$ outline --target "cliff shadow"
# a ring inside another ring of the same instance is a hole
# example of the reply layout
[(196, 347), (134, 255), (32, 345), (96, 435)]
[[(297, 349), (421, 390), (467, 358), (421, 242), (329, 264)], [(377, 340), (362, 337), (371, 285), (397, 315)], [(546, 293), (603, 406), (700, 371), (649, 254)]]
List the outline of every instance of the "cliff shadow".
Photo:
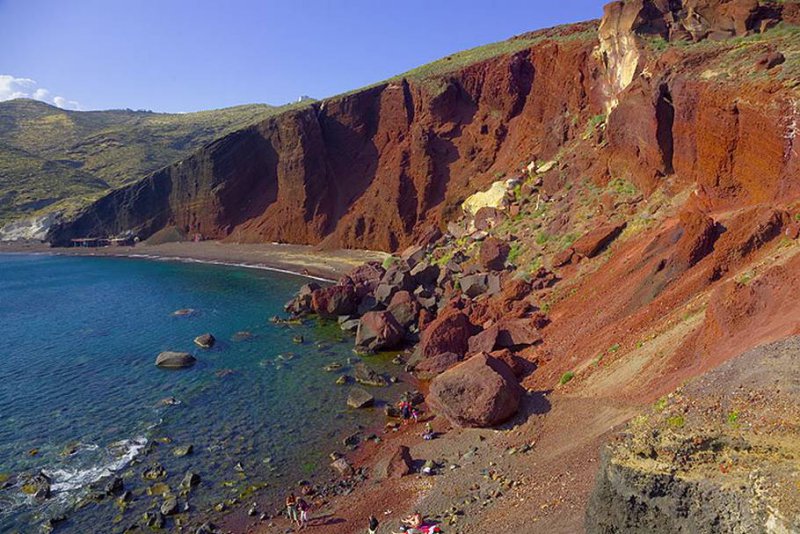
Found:
[(512, 429), (525, 423), (533, 416), (545, 415), (550, 412), (552, 407), (548, 397), (552, 392), (552, 390), (531, 391), (521, 396), (519, 408), (516, 415), (504, 424), (497, 427), (498, 429), (505, 430)]
[(247, 130), (247, 135), (237, 143), (231, 152), (220, 152), (224, 157), (214, 156), (214, 173), (219, 175), (221, 180), (225, 185), (218, 196), (223, 209), (222, 220), (219, 221), (221, 226), (229, 225), (234, 228), (254, 218), (261, 216), (278, 197), (278, 173), (279, 155), (272, 142), (256, 130)]
[(324, 233), (329, 234), (336, 230), (337, 225), (353, 204), (361, 198), (375, 180), (378, 166), (379, 152), (373, 140), (377, 127), (377, 110), (371, 101), (362, 112), (363, 121), (355, 124), (347, 124), (333, 115), (321, 112), (318, 118), (325, 150), (327, 167), (326, 193), (320, 199), (317, 205), (324, 208), (328, 216), (328, 223)]

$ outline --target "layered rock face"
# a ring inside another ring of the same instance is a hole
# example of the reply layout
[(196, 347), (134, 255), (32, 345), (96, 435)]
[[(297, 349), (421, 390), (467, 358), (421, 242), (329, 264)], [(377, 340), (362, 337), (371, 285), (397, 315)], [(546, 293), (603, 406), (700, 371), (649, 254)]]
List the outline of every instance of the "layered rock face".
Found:
[(518, 166), (526, 158), (553, 154), (564, 140), (577, 130), (571, 117), (588, 113), (594, 34), (592, 24), (568, 29), (580, 37), (546, 39), (531, 48), (483, 61), (432, 79), (400, 79), (280, 115), (214, 142), (189, 158), (101, 199), (75, 220), (51, 230), (50, 241), (61, 245), (74, 236), (114, 234), (131, 229), (142, 238), (171, 225), (186, 233), (241, 242), (286, 242), (390, 250), (404, 247), (480, 187), (492, 181), (494, 173)]
[(679, 391), (657, 402), (652, 412), (639, 418), (606, 449), (586, 517), (587, 533), (646, 532), (652, 534), (682, 532), (702, 533), (725, 532), (796, 532), (800, 527), (799, 500), (796, 486), (800, 470), (796, 432), (800, 419), (796, 400), (800, 390), (800, 374), (795, 359), (800, 346), (800, 338), (792, 337), (751, 351), (733, 359)]
[(797, 168), (794, 143), (797, 106), (786, 87), (754, 82), (721, 83), (698, 68), (698, 57), (678, 47), (665, 54), (653, 54), (651, 41), (709, 41), (766, 31), (780, 21), (792, 24), (800, 20), (798, 4), (760, 4), (754, 0), (633, 0), (608, 4), (598, 33), (595, 22), (521, 36), (532, 46), (437, 74), (409, 76), (279, 115), (214, 142), (187, 159), (102, 198), (75, 219), (51, 228), (48, 240), (60, 245), (77, 236), (105, 236), (131, 230), (142, 238), (169, 226), (187, 234), (239, 242), (289, 242), (337, 247), (400, 250), (437, 226), (443, 229), (463, 200), (504, 173), (521, 171), (531, 160), (548, 160), (569, 143), (584, 136), (588, 119), (607, 112), (607, 143), (581, 165), (593, 174), (627, 177), (648, 193), (667, 175), (698, 186), (713, 205), (766, 202), (798, 193), (799, 184), (790, 178)]

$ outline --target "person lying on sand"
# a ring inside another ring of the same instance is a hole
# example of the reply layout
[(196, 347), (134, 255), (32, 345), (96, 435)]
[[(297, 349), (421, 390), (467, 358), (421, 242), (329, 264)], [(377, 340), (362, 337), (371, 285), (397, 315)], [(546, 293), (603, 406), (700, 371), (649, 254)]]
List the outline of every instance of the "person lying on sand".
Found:
[(408, 527), (413, 528), (418, 528), (422, 526), (424, 518), (417, 510), (413, 514), (401, 520), (402, 523)]

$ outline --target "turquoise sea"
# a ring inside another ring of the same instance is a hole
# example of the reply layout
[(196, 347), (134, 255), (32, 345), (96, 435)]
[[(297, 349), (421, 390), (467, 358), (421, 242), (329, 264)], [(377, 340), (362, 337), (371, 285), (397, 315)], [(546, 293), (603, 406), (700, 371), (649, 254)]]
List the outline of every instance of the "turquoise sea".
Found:
[[(196, 517), (225, 499), (237, 497), (246, 503), (256, 499), (249, 494), (255, 487), (260, 500), (276, 498), (302, 478), (324, 478), (330, 476), (328, 455), (356, 425), (370, 426), (382, 422), (380, 408), (357, 412), (346, 408), (347, 386), (335, 386), (337, 375), (322, 368), (335, 361), (347, 367), (353, 342), (334, 325), (310, 321), (293, 327), (271, 324), (268, 318), (282, 313), (282, 306), (305, 280), (301, 277), (268, 271), (211, 265), (112, 258), (63, 257), (47, 255), (0, 255), (0, 504), (0, 532), (40, 532), (43, 522), (56, 517), (55, 531), (75, 533), (119, 532), (139, 521), (145, 511), (161, 505), (165, 486), (175, 495), (186, 471), (199, 473), (203, 483), (178, 503), (189, 505), (188, 518)], [(121, 477), (133, 498), (124, 507), (113, 498), (93, 499), (90, 491), (113, 473)], [(190, 369), (171, 371), (154, 367), (155, 356), (162, 350), (180, 350), (194, 353), (199, 361)], [(52, 498), (40, 503), (21, 491), (25, 475), (41, 471), (52, 479)], [(219, 342), (211, 351), (194, 346), (194, 336), (211, 331)], [(144, 479), (142, 472), (160, 463), (167, 475), (156, 481)], [(371, 359), (369, 364), (381, 372), (398, 372), (386, 359)], [(374, 392), (379, 399), (394, 400), (401, 386)], [(171, 313), (187, 307), (196, 311), (188, 317), (175, 317)], [(179, 458), (174, 451), (190, 444), (194, 452)], [(178, 405), (164, 405), (162, 399), (177, 398)], [(305, 338), (301, 345), (292, 340), (297, 334)]]

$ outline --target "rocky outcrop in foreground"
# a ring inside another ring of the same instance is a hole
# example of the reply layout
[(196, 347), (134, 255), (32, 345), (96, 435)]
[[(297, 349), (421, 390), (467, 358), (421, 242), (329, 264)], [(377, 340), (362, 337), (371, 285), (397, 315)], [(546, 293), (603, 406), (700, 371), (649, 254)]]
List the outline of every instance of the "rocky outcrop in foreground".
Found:
[(658, 401), (651, 412), (637, 418), (605, 450), (595, 489), (586, 514), (586, 529), (589, 534), (629, 533), (668, 534), (676, 533), (771, 532), (800, 532), (800, 442), (797, 438), (800, 427), (800, 369), (797, 365), (797, 356), (800, 352), (800, 337), (792, 337), (751, 351), (733, 359), (674, 393)]

